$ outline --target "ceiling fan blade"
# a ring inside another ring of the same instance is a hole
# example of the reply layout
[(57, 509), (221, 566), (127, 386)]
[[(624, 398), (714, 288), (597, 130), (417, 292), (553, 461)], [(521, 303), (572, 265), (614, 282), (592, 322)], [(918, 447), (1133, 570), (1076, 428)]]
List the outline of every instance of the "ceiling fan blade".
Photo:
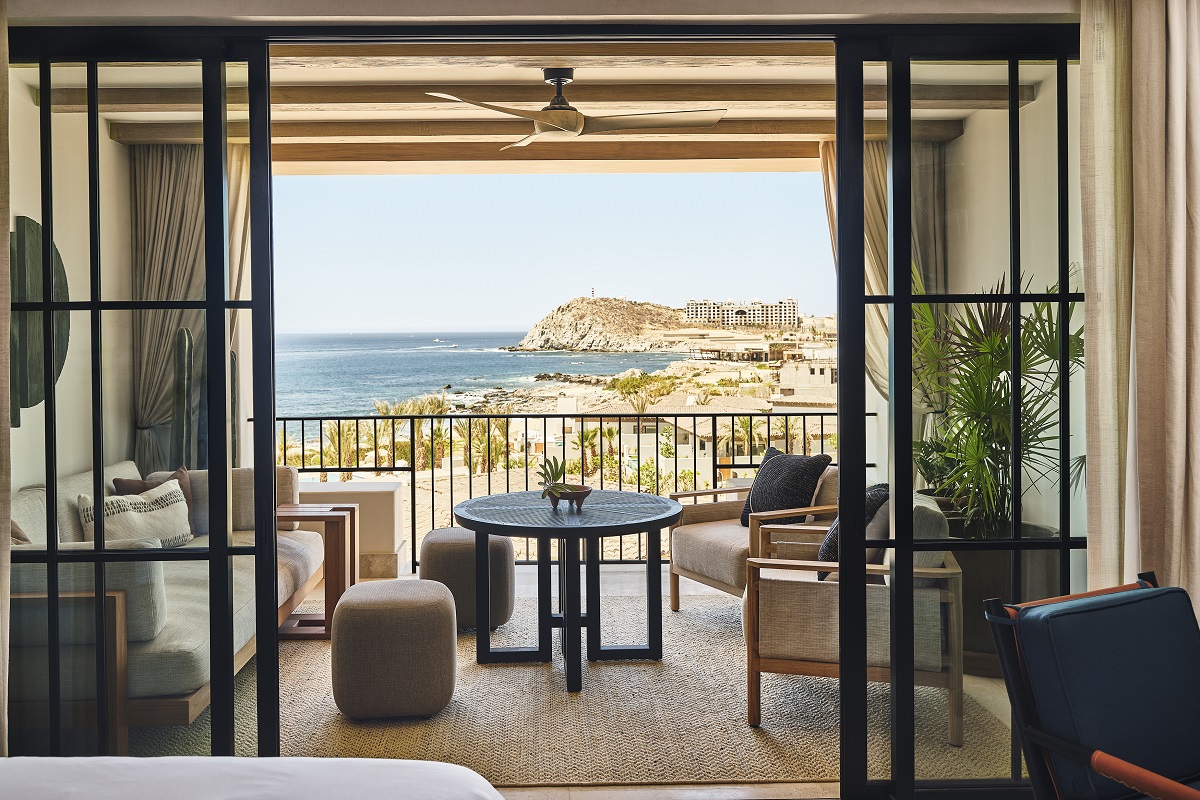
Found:
[(542, 135), (541, 133), (534, 133), (517, 141), (504, 146), (505, 147), (500, 148), (501, 151), (516, 147), (524, 147), (530, 144)]
[(451, 100), (503, 113), (536, 121), (561, 130), (572, 130), (568, 127), (565, 127), (561, 116), (562, 112), (529, 111), (469, 100), (445, 93), (427, 92), (428, 96)]
[(727, 109), (703, 109), (697, 110), (658, 112), (593, 117), (585, 115), (584, 125), (581, 134), (587, 134), (623, 130), (689, 127), (712, 127), (727, 113)]

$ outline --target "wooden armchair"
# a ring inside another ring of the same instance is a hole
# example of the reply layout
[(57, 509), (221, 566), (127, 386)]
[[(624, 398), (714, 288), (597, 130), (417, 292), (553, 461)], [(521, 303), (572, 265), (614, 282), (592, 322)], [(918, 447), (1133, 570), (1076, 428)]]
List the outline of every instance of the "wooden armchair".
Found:
[[(839, 564), (806, 559), (751, 557), (747, 559), (747, 588), (744, 601), (744, 628), (747, 645), (748, 720), (751, 727), (761, 724), (761, 672), (822, 677), (839, 677), (839, 586), (836, 580), (816, 581), (816, 572), (837, 572)], [(950, 551), (937, 554), (941, 567), (914, 567), (915, 677), (917, 685), (941, 687), (949, 692), (948, 743), (961, 747), (963, 737), (962, 572)], [(890, 682), (890, 587), (883, 583), (867, 585), (868, 649), (868, 681)], [(809, 534), (792, 526), (759, 526), (757, 551), (766, 556), (786, 546), (812, 546)], [(867, 574), (889, 578), (891, 570), (889, 564), (867, 564)], [(800, 534), (801, 540), (781, 543), (780, 537)], [(931, 509), (921, 507), (920, 514), (931, 517)]]
[[(765, 528), (772, 533), (798, 535), (805, 531), (813, 537), (824, 535), (819, 518), (826, 517), (825, 528), (837, 511), (837, 505), (823, 505), (750, 514), (748, 529), (740, 524), (740, 516), (749, 486), (675, 493), (669, 496), (683, 504), (683, 512), (678, 523), (671, 528), (669, 536), (671, 557), (670, 576), (670, 608), (677, 612), (680, 607), (679, 580), (682, 576), (739, 597), (743, 595), (746, 585), (746, 559), (759, 556), (760, 532)], [(775, 526), (763, 525), (773, 520), (805, 515), (818, 517), (817, 528), (806, 524)], [(702, 498), (713, 498), (714, 502), (695, 502)], [(734, 500), (717, 500), (722, 496), (734, 496)]]

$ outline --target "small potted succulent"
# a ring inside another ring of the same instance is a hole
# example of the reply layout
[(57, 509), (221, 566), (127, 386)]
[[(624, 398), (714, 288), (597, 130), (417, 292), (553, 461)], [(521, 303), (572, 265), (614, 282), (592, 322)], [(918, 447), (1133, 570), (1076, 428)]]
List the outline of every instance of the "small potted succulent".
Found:
[(539, 469), (540, 480), (539, 484), (543, 489), (542, 498), (549, 497), (553, 508), (557, 509), (560, 500), (565, 499), (578, 510), (581, 510), (584, 499), (591, 493), (592, 489), (587, 486), (570, 484), (566, 482), (566, 463), (555, 457), (550, 457), (543, 462)]

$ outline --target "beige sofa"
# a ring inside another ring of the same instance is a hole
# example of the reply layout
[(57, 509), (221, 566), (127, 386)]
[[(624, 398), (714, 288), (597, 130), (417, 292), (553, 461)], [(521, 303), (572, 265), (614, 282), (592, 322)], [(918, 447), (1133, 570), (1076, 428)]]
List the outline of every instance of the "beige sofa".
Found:
[[(125, 631), (109, 641), (110, 674), (120, 743), (127, 727), (190, 724), (209, 704), (209, 633), (208, 562), (203, 560), (110, 563), (105, 570), (110, 619), (109, 632)], [(16, 563), (11, 570), (13, 595), (10, 706), (14, 727), (44, 728), (48, 678), (48, 654), (46, 645), (45, 565)], [(63, 699), (79, 724), (86, 724), (95, 698), (95, 621), (93, 564), (65, 563), (59, 569), (62, 640), (60, 673)], [(323, 545), (321, 535), (286, 524), (278, 532), (278, 598), (280, 623), (323, 578)], [(235, 670), (240, 670), (255, 652), (254, 558), (234, 557), (233, 576)], [(93, 474), (88, 472), (60, 479), (57, 485), (59, 539), (62, 550), (92, 549), (79, 521), (77, 497), (93, 493)], [(46, 538), (46, 487), (30, 486), (13, 493), (12, 516), (33, 542), (13, 549), (44, 549)], [(231, 472), (233, 542), (238, 545), (253, 545), (253, 471), (244, 467)], [(210, 544), (207, 471), (190, 471), (197, 537), (183, 547), (202, 548)], [(293, 468), (277, 469), (277, 494), (279, 504), (298, 502), (297, 475)], [(112, 494), (114, 477), (140, 479), (136, 464), (126, 461), (105, 468), (105, 494)], [(159, 549), (161, 544), (157, 539), (109, 542), (111, 549)]]

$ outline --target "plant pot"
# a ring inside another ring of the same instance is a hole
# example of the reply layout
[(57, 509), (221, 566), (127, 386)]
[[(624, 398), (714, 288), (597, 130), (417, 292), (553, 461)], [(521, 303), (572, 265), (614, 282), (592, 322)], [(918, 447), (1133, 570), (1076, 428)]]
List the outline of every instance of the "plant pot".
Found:
[(586, 500), (589, 494), (592, 494), (592, 487), (588, 486), (582, 486), (573, 492), (560, 492), (556, 498), (552, 493), (550, 496), (550, 504), (557, 509), (559, 500), (566, 500), (566, 507), (575, 506), (575, 510), (579, 511), (583, 509), (583, 500)]
[[(991, 630), (983, 614), (984, 601), (996, 596), (1005, 602), (1012, 602), (1012, 573), (1014, 552), (1009, 551), (952, 550), (962, 570), (964, 670), (970, 674), (994, 677), (1002, 677)], [(1050, 597), (1058, 594), (1058, 550), (1028, 550), (1021, 553), (1021, 600)], [(1034, 523), (1023, 523), (1022, 536), (1027, 539), (1045, 539), (1057, 536), (1057, 529)], [(975, 538), (956, 534), (968, 534), (972, 531), (961, 528), (956, 531), (952, 522), (952, 538)]]

